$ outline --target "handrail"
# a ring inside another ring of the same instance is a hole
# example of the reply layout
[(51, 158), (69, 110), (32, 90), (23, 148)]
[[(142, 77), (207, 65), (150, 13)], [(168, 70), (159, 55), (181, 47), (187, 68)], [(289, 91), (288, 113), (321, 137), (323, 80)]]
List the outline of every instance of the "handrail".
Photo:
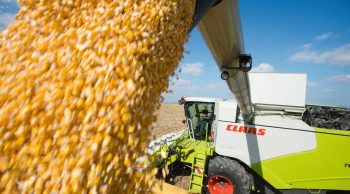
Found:
[(187, 118), (187, 122), (189, 126), (190, 138), (195, 139), (193, 127), (191, 119)]

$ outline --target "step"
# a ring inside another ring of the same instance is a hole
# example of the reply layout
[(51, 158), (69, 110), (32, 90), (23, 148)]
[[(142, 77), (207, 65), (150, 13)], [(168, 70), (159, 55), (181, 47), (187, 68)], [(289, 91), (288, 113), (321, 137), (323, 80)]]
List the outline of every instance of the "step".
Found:
[(191, 191), (197, 191), (201, 192), (203, 181), (203, 175), (201, 174), (192, 173), (191, 176), (190, 192)]
[(207, 155), (202, 153), (198, 153), (196, 156), (196, 158), (202, 159), (205, 160), (207, 156)]
[(205, 162), (206, 162), (205, 158), (202, 158), (202, 156), (198, 157), (197, 158), (198, 154), (194, 159), (194, 164), (192, 165), (202, 168), (206, 167), (205, 166)]
[(190, 192), (196, 192), (201, 193), (202, 188), (202, 184), (191, 183), (190, 190), (189, 188)]
[[(206, 154), (198, 153), (194, 158), (193, 164), (192, 165), (192, 169), (190, 186), (189, 190), (192, 192), (201, 193), (202, 187), (203, 186), (204, 172), (206, 160)], [(198, 171), (199, 170), (195, 168), (201, 168), (199, 169), (203, 172), (202, 173)]]

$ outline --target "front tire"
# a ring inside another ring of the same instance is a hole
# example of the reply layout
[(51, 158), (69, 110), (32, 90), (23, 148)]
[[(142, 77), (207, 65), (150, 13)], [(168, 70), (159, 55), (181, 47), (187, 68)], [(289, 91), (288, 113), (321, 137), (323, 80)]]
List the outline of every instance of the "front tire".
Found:
[(228, 158), (218, 156), (210, 160), (209, 159), (208, 172), (208, 177), (206, 180), (206, 193), (211, 194), (251, 194), (251, 180), (249, 174), (245, 169), (238, 161), (232, 160)]

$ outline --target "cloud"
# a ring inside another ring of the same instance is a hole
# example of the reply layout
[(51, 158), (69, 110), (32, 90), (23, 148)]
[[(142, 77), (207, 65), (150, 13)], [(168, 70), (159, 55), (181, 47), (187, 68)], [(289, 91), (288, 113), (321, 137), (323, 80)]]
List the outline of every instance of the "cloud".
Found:
[(193, 84), (192, 83), (190, 80), (182, 79), (175, 79), (174, 81), (173, 79), (174, 87), (181, 88), (185, 88), (192, 87)]
[(221, 81), (216, 83), (211, 83), (204, 87), (205, 90), (215, 90), (213, 91), (218, 90), (227, 89), (228, 87), (225, 81)]
[(312, 44), (311, 43), (307, 43), (302, 45), (298, 47), (296, 48), (298, 49), (307, 49), (311, 48)]
[(201, 88), (203, 96), (215, 97), (225, 99), (231, 99), (235, 98), (231, 91), (230, 90), (226, 82), (222, 80), (214, 83), (211, 83), (202, 88)]
[(324, 93), (328, 93), (334, 91), (332, 89), (324, 88), (326, 89), (322, 89), (321, 92)]
[(313, 39), (320, 41), (328, 39), (332, 37), (336, 37), (335, 36), (332, 32), (329, 32), (315, 36), (315, 38)]
[(328, 93), (333, 91), (332, 89), (326, 88), (322, 86), (322, 85), (317, 82), (307, 81), (307, 85), (308, 89), (314, 89), (319, 92), (324, 93)]
[(0, 30), (2, 30), (6, 28), (7, 28), (7, 26), (15, 20), (15, 15), (13, 14), (2, 13), (4, 14), (0, 14)]
[(194, 76), (198, 76), (205, 71), (203, 69), (203, 64), (201, 63), (186, 63), (188, 64), (184, 64), (182, 68), (181, 68), (183, 73), (185, 74), (189, 74)]
[(311, 43), (307, 43), (307, 44), (302, 45), (302, 48), (306, 49), (311, 47), (313, 45)]
[(307, 81), (307, 87), (312, 88), (318, 88), (322, 86), (318, 83), (316, 82)]
[(328, 80), (336, 82), (341, 82), (350, 83), (350, 74), (344, 74), (340, 75), (335, 75), (328, 78)]
[(346, 44), (339, 47), (324, 51), (317, 51), (307, 50), (298, 52), (294, 54), (288, 58), (290, 61), (297, 62), (308, 62), (316, 64), (325, 63), (327, 63), (339, 65), (350, 65), (350, 44)]
[(252, 68), (252, 72), (266, 72), (264, 73), (269, 72), (274, 72), (274, 67), (271, 65), (266, 63), (262, 63), (260, 64), (256, 67)]

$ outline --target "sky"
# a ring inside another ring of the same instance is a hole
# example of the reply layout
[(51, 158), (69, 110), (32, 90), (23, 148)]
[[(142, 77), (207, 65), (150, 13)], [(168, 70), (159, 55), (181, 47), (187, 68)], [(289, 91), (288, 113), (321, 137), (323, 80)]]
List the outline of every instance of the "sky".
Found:
[[(350, 107), (350, 1), (346, 0), (240, 0), (239, 4), (246, 52), (253, 56), (253, 71), (258, 72), (301, 73), (307, 73), (307, 91), (306, 102), (310, 104), (322, 104), (344, 106)], [(216, 64), (198, 30), (195, 28), (190, 34), (189, 40), (185, 47), (187, 51), (176, 72), (176, 76), (172, 77), (170, 89), (173, 93), (163, 94), (166, 102), (176, 102), (182, 96), (195, 96), (225, 98), (234, 99), (225, 82), (220, 79), (220, 73)], [(16, 0), (0, 0), (0, 30), (4, 29), (14, 21), (14, 16), (18, 11)]]
[[(345, 106), (350, 107), (350, 1), (346, 0), (246, 0), (239, 0), (241, 19), (246, 52), (253, 56), (253, 71), (260, 72), (307, 73), (307, 91), (306, 102), (310, 104), (319, 104)], [(190, 39), (185, 48), (188, 51), (180, 65), (181, 69), (178, 80), (174, 79), (175, 84), (171, 88), (174, 93), (165, 95), (165, 100), (170, 102), (175, 101), (181, 96), (203, 96), (225, 98), (234, 98), (224, 81), (220, 80), (220, 73), (198, 30), (196, 29), (190, 33)]]

